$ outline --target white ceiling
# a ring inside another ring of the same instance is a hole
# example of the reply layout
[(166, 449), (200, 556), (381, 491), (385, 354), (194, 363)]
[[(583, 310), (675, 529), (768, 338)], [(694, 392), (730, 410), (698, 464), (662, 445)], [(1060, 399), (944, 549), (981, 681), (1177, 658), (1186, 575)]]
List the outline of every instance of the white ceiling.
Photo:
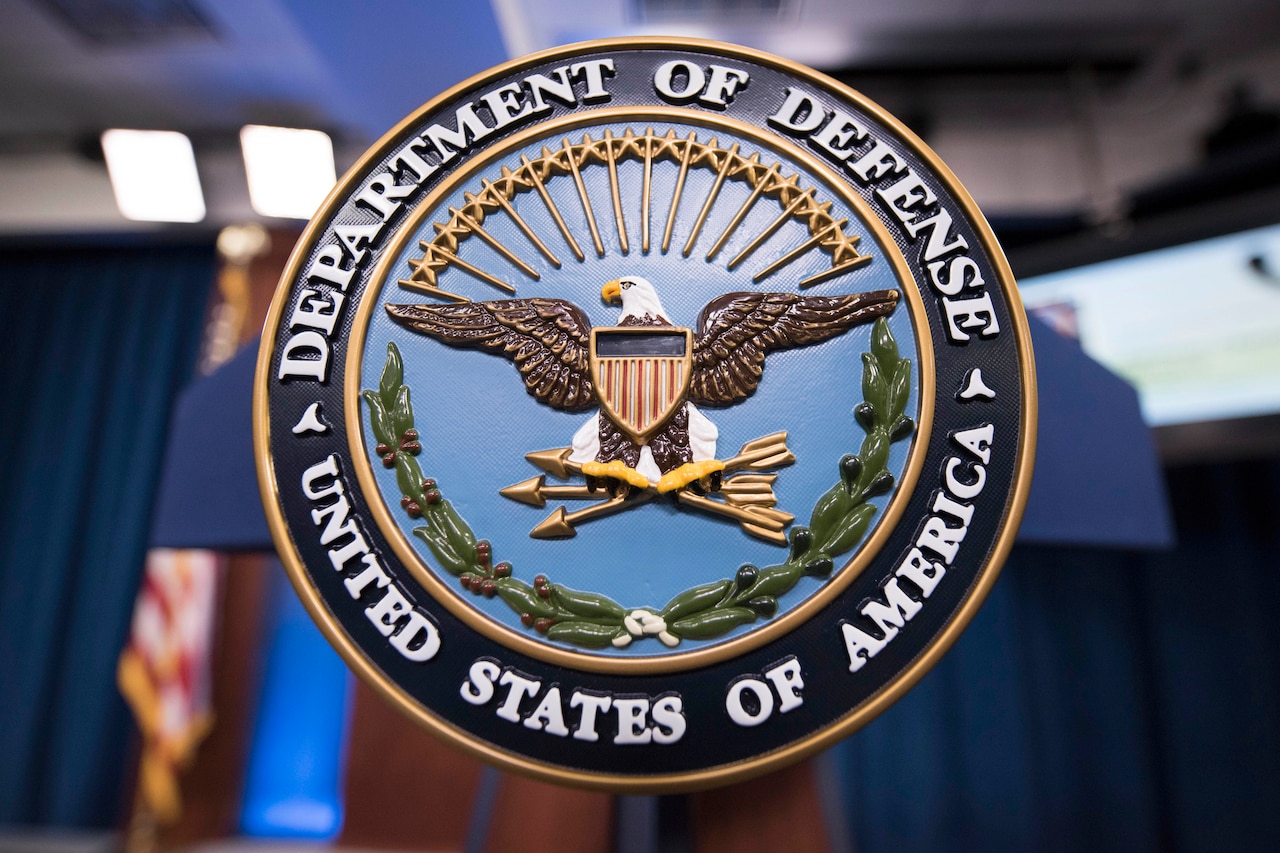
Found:
[[(1106, 160), (1107, 185), (1120, 188), (1187, 165), (1198, 134), (1214, 117), (1221, 91), (1237, 78), (1253, 79), (1264, 93), (1280, 101), (1280, 3), (1267, 0), (668, 0), (317, 0), (189, 0), (208, 20), (212, 32), (140, 44), (93, 44), (52, 11), (49, 4), (104, 5), (129, 0), (5, 0), (0, 12), (0, 232), (134, 228), (115, 214), (102, 166), (85, 157), (103, 127), (173, 128), (193, 135), (213, 225), (250, 217), (235, 136), (245, 122), (317, 127), (335, 134), (340, 170), (401, 117), (441, 90), (512, 55), (581, 39), (644, 33), (694, 35), (743, 43), (830, 71), (847, 70), (851, 81), (896, 112), (927, 117), (930, 139), (982, 201), (1013, 211), (1060, 210), (1087, 203), (1097, 176), (1083, 175), (1080, 157), (1082, 106)], [(1092, 65), (1126, 72), (1084, 99), (1077, 70)]]

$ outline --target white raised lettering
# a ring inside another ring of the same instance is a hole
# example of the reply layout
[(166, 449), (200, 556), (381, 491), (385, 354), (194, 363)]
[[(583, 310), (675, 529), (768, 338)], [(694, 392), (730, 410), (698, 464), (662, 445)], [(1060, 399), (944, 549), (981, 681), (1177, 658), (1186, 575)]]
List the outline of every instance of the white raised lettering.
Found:
[(652, 734), (653, 741), (660, 744), (670, 744), (679, 741), (682, 737), (686, 730), (686, 720), (683, 713), (682, 697), (675, 693), (660, 697), (653, 705), (652, 712), (654, 723)]
[(622, 745), (636, 745), (649, 743), (652, 739), (652, 729), (646, 724), (651, 701), (646, 697), (613, 697), (613, 707), (618, 716), (618, 729), (613, 742)]
[(842, 632), (850, 662), (849, 671), (855, 672), (862, 668), (869, 659), (873, 657), (887, 645), (888, 639), (879, 639), (846, 622), (841, 627)]
[(561, 704), (561, 694), (558, 687), (553, 686), (547, 692), (533, 713), (522, 722), (525, 727), (535, 730), (543, 730), (551, 734), (563, 737), (568, 736), (569, 731), (564, 722)]
[(825, 117), (825, 112), (814, 98), (809, 94), (787, 86), (785, 100), (776, 112), (767, 118), (768, 122), (798, 134), (812, 132), (821, 125)]
[(495, 693), (494, 683), (501, 672), (500, 666), (492, 660), (481, 659), (474, 662), (469, 669), (468, 678), (461, 686), (460, 693), (463, 699), (474, 705), (483, 705), (490, 701)]
[(947, 321), (948, 336), (955, 342), (963, 342), (969, 340), (970, 336), (964, 329), (975, 331), (982, 337), (992, 337), (999, 333), (1000, 329), (990, 294), (985, 292), (979, 297), (960, 299), (944, 298), (942, 302)]
[(985, 464), (989, 464), (991, 447), (994, 436), (994, 428), (992, 424), (985, 424), (981, 426), (966, 430), (957, 431), (951, 435), (951, 439), (958, 445), (971, 453)]
[[(726, 709), (732, 721), (742, 727), (753, 727), (763, 723), (771, 716), (774, 706), (773, 694), (765, 682), (754, 678), (740, 678), (730, 687), (726, 699)], [(748, 691), (755, 697), (756, 711), (749, 710), (744, 703), (744, 695)]]
[(793, 657), (764, 671), (765, 677), (772, 683), (780, 700), (778, 708), (781, 713), (786, 713), (799, 707), (804, 703), (801, 694), (804, 684), (798, 659)]
[(578, 725), (574, 730), (573, 735), (574, 739), (589, 742), (595, 742), (599, 740), (596, 730), (596, 726), (598, 715), (608, 711), (612, 704), (612, 697), (607, 695), (600, 695), (579, 691), (575, 691), (570, 700), (570, 708), (582, 708)]
[(923, 597), (928, 598), (946, 572), (944, 567), (941, 563), (927, 560), (918, 548), (912, 547), (895, 572), (898, 576), (909, 580), (919, 588)]
[(520, 722), (519, 705), (523, 698), (535, 696), (541, 685), (540, 681), (527, 679), (510, 670), (506, 670), (502, 675), (499, 681), (500, 685), (508, 686), (508, 692), (503, 702), (496, 711), (497, 716), (514, 723)]

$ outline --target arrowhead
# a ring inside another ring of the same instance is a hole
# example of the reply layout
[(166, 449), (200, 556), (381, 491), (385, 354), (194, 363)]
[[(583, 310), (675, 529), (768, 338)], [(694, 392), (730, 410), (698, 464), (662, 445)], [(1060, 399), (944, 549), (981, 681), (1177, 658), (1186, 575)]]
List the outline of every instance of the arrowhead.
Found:
[(576, 535), (576, 531), (566, 518), (566, 510), (562, 505), (529, 532), (531, 537), (541, 539), (571, 538)]
[(533, 452), (525, 455), (526, 460), (560, 479), (569, 479), (571, 472), (566, 463), (572, 450), (566, 447)]
[(540, 492), (545, 482), (545, 475), (540, 475), (535, 477), (507, 487), (500, 490), (501, 495), (510, 499), (529, 505), (541, 508), (545, 506), (546, 500)]

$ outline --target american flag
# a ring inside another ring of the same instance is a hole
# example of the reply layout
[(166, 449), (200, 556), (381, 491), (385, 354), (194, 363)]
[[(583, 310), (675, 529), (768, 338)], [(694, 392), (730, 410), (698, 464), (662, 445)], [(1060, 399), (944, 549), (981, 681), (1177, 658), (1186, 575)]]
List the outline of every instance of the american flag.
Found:
[(211, 727), (210, 658), (217, 593), (224, 557), (212, 551), (153, 549), (148, 554), (144, 577), (135, 606), (130, 639), (118, 663), (119, 688), (133, 710), (144, 739), (139, 776), (139, 799), (162, 825), (174, 822), (181, 813), (179, 772), (190, 763), (197, 745)]

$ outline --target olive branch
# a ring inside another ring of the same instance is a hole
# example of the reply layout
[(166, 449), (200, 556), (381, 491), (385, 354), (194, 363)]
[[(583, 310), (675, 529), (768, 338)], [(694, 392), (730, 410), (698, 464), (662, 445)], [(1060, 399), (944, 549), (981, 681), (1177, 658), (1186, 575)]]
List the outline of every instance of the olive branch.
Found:
[(808, 526), (793, 526), (789, 535), (789, 555), (783, 563), (762, 568), (744, 563), (732, 577), (694, 586), (676, 595), (662, 609), (626, 608), (601, 593), (572, 589), (538, 574), (531, 585), (515, 578), (510, 562), (494, 563), (491, 543), (478, 539), (431, 479), (424, 478), (416, 457), (421, 449), (399, 351), (391, 342), (378, 391), (363, 391), (377, 445), (376, 452), (386, 467), (395, 467), (403, 511), (425, 523), (412, 530), (441, 565), (469, 592), (491, 598), (497, 596), (519, 616), (523, 625), (556, 641), (588, 648), (625, 647), (638, 638), (653, 637), (672, 648), (685, 639), (704, 640), (721, 636), (740, 626), (776, 615), (779, 598), (792, 590), (804, 576), (828, 579), (837, 558), (853, 549), (862, 539), (878, 509), (868, 500), (891, 491), (895, 480), (886, 466), (891, 445), (912, 435), (916, 424), (904, 412), (910, 394), (911, 360), (902, 358), (886, 321), (881, 317), (872, 327), (870, 352), (863, 353), (862, 402), (854, 410), (855, 419), (866, 433), (858, 453), (845, 455), (838, 463), (839, 480), (815, 503)]

